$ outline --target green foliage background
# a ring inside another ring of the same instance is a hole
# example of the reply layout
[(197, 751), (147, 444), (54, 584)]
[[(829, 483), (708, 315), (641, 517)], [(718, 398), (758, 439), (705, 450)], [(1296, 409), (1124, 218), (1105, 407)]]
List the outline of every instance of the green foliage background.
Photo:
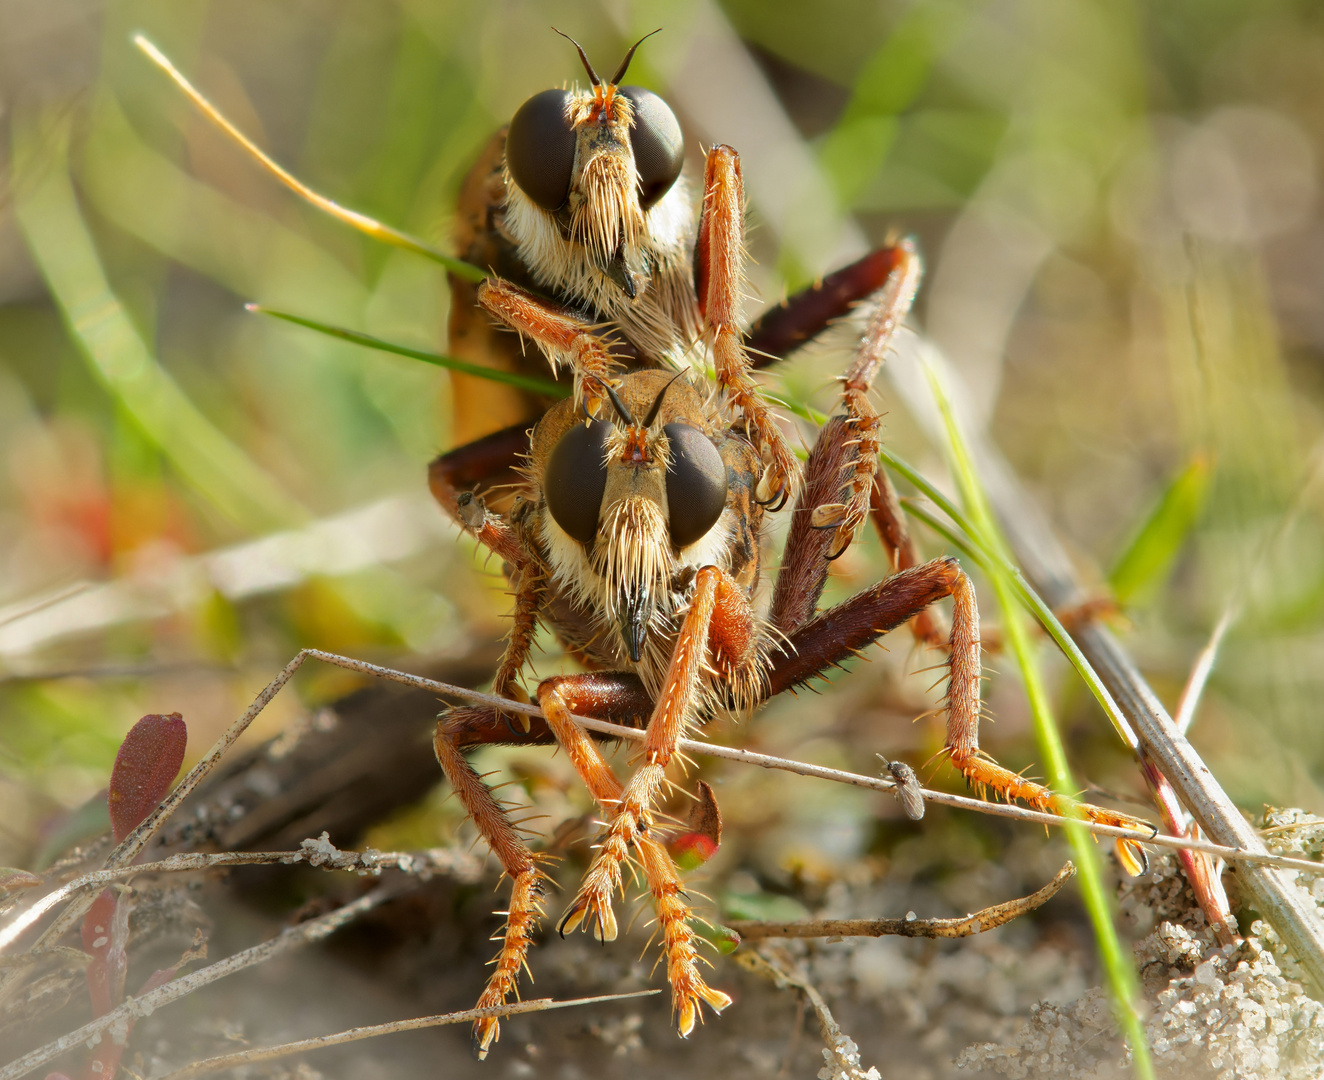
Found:
[[(894, 230), (916, 234), (931, 268), (916, 316), (964, 377), (991, 432), (1101, 587), (1113, 567), (1134, 654), (1170, 704), (1220, 615), (1237, 611), (1192, 737), (1240, 803), (1321, 806), (1324, 583), (1319, 455), (1324, 266), (1318, 179), (1324, 148), (1324, 20), (1311, 2), (1126, 3), (1098, 0), (877, 3), (446, 4), (402, 1), (13, 3), (0, 35), (6, 194), (0, 206), (0, 865), (31, 863), (72, 810), (103, 786), (121, 733), (144, 711), (184, 711), (195, 754), (301, 644), (378, 659), (461, 650), (470, 639), (499, 634), (507, 601), (497, 571), (438, 524), (405, 551), (227, 596), (224, 582), (194, 573), (204, 554), (393, 497), (423, 501), (425, 462), (451, 443), (445, 373), (244, 313), (250, 299), (422, 348), (444, 350), (448, 292), (435, 265), (370, 243), (296, 201), (204, 122), (128, 40), (142, 30), (259, 143), (326, 195), (445, 245), (457, 185), (488, 136), (530, 93), (577, 78), (574, 56), (547, 25), (575, 34), (602, 67), (657, 24), (631, 75), (670, 97), (697, 147), (721, 138), (743, 151), (751, 198), (754, 311)], [(782, 751), (867, 769), (873, 749), (920, 763), (941, 745), (935, 724), (908, 722), (934, 703), (904, 643), (885, 662), (837, 681), (832, 697), (782, 704), (749, 739)], [(798, 815), (758, 838), (767, 859), (837, 866), (869, 849), (875, 805), (854, 794), (798, 789)], [(1141, 788), (1098, 710), (1068, 678), (1057, 689), (1076, 775), (1128, 794)], [(54, 635), (31, 609), (85, 583), (136, 583), (137, 614)], [(1016, 768), (1034, 759), (1011, 663), (990, 695), (1000, 724), (984, 741)], [(841, 340), (788, 367), (783, 390), (828, 406)], [(885, 385), (891, 448), (940, 477), (942, 460)], [(877, 554), (866, 539), (839, 568), (838, 595), (879, 575)], [(400, 824), (421, 844), (458, 824), (440, 813)], [(337, 675), (304, 682), (304, 700), (323, 700), (347, 685)], [(257, 735), (276, 729), (298, 705), (278, 705)]]

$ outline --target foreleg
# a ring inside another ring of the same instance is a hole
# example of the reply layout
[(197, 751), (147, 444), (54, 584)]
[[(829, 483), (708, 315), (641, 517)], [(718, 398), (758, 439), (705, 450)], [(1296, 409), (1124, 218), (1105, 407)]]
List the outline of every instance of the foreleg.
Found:
[(751, 438), (763, 456), (765, 467), (754, 494), (759, 503), (781, 503), (799, 488), (800, 472), (795, 456), (750, 375), (751, 361), (743, 345), (739, 325), (743, 272), (743, 185), (738, 154), (729, 146), (717, 145), (710, 150), (706, 161), (703, 204), (695, 256), (696, 289), (717, 376), (729, 404), (743, 415)]
[[(632, 840), (655, 906), (667, 960), (667, 972), (680, 1034), (687, 1037), (698, 1018), (700, 1000), (719, 1011), (731, 1002), (728, 995), (707, 986), (697, 967), (698, 957), (683, 888), (672, 858), (659, 841), (642, 829), (635, 829)], [(548, 725), (605, 814), (618, 814), (625, 794), (618, 779), (592, 739), (571, 719), (571, 712), (604, 712), (601, 688), (592, 677), (568, 676), (549, 679), (540, 684), (538, 696)], [(563, 936), (587, 921), (600, 941), (614, 940), (619, 932), (611, 901), (621, 887), (621, 868), (627, 857), (630, 841), (621, 830), (609, 829), (583, 887), (557, 926)]]
[(617, 363), (607, 346), (591, 325), (571, 312), (500, 279), (488, 279), (478, 287), (478, 302), (508, 325), (533, 341), (544, 351), (554, 371), (567, 364), (573, 370), (576, 402), (595, 417), (607, 401), (607, 390)]
[[(678, 741), (688, 733), (695, 713), (703, 668), (708, 662), (737, 684), (750, 671), (760, 670), (754, 621), (742, 589), (720, 568), (709, 566), (698, 571), (690, 605), (679, 632), (666, 676), (649, 720), (639, 766), (624, 789), (609, 793), (612, 815), (599, 850), (561, 924), (563, 930), (579, 925), (586, 918), (595, 920), (599, 936), (607, 936), (616, 926), (610, 908), (621, 881), (621, 866), (634, 845), (658, 908), (658, 918), (668, 956), (668, 969), (680, 1031), (687, 1035), (698, 1017), (700, 1000), (719, 1010), (730, 1001), (726, 995), (707, 987), (697, 971), (695, 951), (679, 879), (670, 857), (653, 834), (654, 808), (666, 780), (664, 772), (676, 753)], [(761, 696), (761, 687), (750, 689), (749, 698)]]

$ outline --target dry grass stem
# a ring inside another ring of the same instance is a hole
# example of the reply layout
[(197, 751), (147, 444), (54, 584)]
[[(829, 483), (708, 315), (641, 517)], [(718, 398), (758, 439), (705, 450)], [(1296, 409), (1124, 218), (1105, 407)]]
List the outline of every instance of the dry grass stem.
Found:
[(0, 930), (0, 951), (9, 946), (51, 909), (80, 891), (95, 889), (142, 874), (188, 872), (232, 866), (306, 863), (329, 870), (341, 870), (376, 876), (387, 867), (423, 877), (455, 870), (454, 853), (448, 850), (421, 853), (364, 851), (341, 851), (331, 846), (324, 832), (319, 840), (304, 840), (300, 850), (265, 852), (180, 853), (159, 861), (105, 869), (82, 875), (44, 896)]
[(75, 1048), (96, 1044), (103, 1037), (126, 1038), (128, 1027), (138, 1018), (149, 1016), (157, 1009), (223, 978), (297, 948), (317, 942), (371, 910), (405, 892), (403, 885), (386, 885), (328, 914), (287, 929), (274, 938), (130, 999), (111, 1011), (0, 1068), (0, 1080), (17, 1080)]
[(1029, 896), (997, 904), (961, 918), (918, 919), (910, 915), (900, 919), (831, 919), (784, 922), (743, 920), (726, 924), (746, 941), (774, 938), (867, 937), (896, 936), (938, 938), (962, 938), (996, 928), (1040, 907), (1058, 892), (1075, 873), (1075, 865), (1068, 861), (1050, 882)]
[[(1283, 939), (1317, 987), (1324, 987), (1324, 924), (1310, 895), (1279, 869), (1255, 831), (1172, 720), (1119, 641), (1103, 625), (1091, 624), (1075, 629), (1071, 634), (1132, 726), (1146, 752), (1150, 754), (1205, 834), (1234, 854), (1210, 851), (1200, 843), (1184, 842), (1176, 846), (1219, 855), (1244, 866), (1241, 879), (1254, 904)], [(1009, 525), (1008, 530), (1033, 586), (1053, 606), (1068, 604), (1083, 594), (1068, 558), (1047, 531), (1028, 541)], [(1005, 518), (1015, 519), (1014, 502), (1001, 501), (999, 508)], [(1046, 547), (1057, 557), (1039, 558)]]
[(800, 990), (815, 1011), (825, 1045), (823, 1056), (826, 1064), (816, 1075), (824, 1080), (869, 1080), (879, 1075), (875, 1069), (865, 1070), (861, 1063), (858, 1045), (841, 1030), (822, 995), (813, 984), (804, 969), (776, 946), (766, 944), (758, 950), (740, 954), (742, 966), (768, 978), (780, 987), (792, 986)]
[[(1281, 936), (1316, 986), (1324, 989), (1324, 924), (1311, 897), (1289, 876), (1280, 872), (1261, 840), (1173, 720), (1128, 653), (1109, 628), (1095, 621), (1071, 627), (1070, 636), (1099, 678), (1112, 707), (1107, 711), (1124, 719), (1130, 740), (1147, 751), (1206, 835), (1235, 854), (1235, 860), (1243, 865), (1242, 880), (1254, 905)], [(1001, 453), (978, 425), (963, 425), (972, 454), (981, 464), (981, 477), (1007, 539), (1030, 587), (1054, 611), (1088, 602), (1090, 593), (1047, 519)], [(945, 445), (946, 435), (941, 418), (932, 407), (917, 356), (899, 353), (889, 368), (894, 384), (934, 445)], [(922, 343), (925, 362), (939, 366), (945, 384), (959, 398), (970, 393), (963, 380), (930, 342)], [(1311, 465), (1309, 485), (1320, 468), (1321, 453)], [(1207, 850), (1198, 844), (1184, 842), (1170, 846)]]
[(1230, 604), (1223, 612), (1208, 641), (1196, 658), (1173, 715), (1174, 724), (1183, 734), (1188, 732), (1205, 686), (1213, 670), (1219, 649), (1228, 631), (1240, 613), (1238, 604)]
[(504, 1006), (414, 1018), (349, 1029), (333, 1034), (218, 1056), (198, 1061), (152, 1080), (185, 1080), (209, 1072), (267, 1061), (296, 1054), (389, 1034), (445, 1025), (473, 1022), (480, 1019), (567, 1008), (658, 995), (660, 990), (648, 990), (559, 1001), (543, 998), (508, 1004)]

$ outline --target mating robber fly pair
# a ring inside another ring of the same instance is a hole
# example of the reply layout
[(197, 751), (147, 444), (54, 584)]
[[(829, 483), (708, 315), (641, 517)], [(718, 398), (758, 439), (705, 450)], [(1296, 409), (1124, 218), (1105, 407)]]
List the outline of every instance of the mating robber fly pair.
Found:
[[(583, 926), (605, 942), (618, 935), (614, 910), (627, 862), (636, 867), (653, 899), (679, 1033), (688, 1036), (706, 1004), (718, 1012), (732, 1000), (704, 980), (683, 883), (665, 843), (658, 807), (680, 739), (714, 714), (746, 714), (774, 695), (807, 682), (908, 621), (921, 641), (947, 651), (946, 754), (972, 786), (1049, 811), (1067, 813), (1069, 803), (979, 752), (980, 636), (974, 589), (953, 558), (920, 563), (892, 487), (877, 463), (882, 424), (869, 392), (919, 284), (921, 263), (909, 240), (886, 246), (830, 276), (742, 330), (744, 200), (739, 155), (728, 145), (709, 149), (699, 190), (683, 175), (684, 141), (676, 116), (656, 93), (622, 83), (639, 42), (609, 79), (601, 79), (576, 43), (589, 88), (537, 92), (493, 139), (465, 182), (460, 204), (459, 255), (492, 275), (478, 283), (452, 276), (451, 353), (507, 371), (528, 365), (522, 343), (532, 341), (554, 369), (573, 380), (573, 395), (553, 404), (455, 376), (457, 431), (473, 440), (432, 462), (429, 486), (445, 511), (503, 561), (515, 596), (509, 640), (494, 679), (494, 693), (516, 700), (537, 627), (546, 624), (588, 673), (554, 676), (537, 684), (538, 720), (488, 706), (452, 708), (439, 718), (434, 743), (442, 770), (511, 882), (499, 954), (477, 1006), (498, 1007), (512, 997), (543, 913), (546, 867), (464, 754), (480, 744), (559, 744), (599, 805), (605, 823), (587, 873), (556, 926), (563, 935)], [(803, 467), (752, 376), (856, 308), (863, 334), (842, 380), (840, 409), (819, 431)], [(867, 519), (876, 527), (897, 572), (824, 612), (817, 607), (832, 561), (844, 553)], [(631, 775), (620, 778), (572, 713), (646, 729)], [(768, 611), (755, 611), (765, 515), (792, 515)], [(475, 1046), (484, 1057), (500, 1032), (494, 1017), (475, 1025)], [(950, 636), (942, 633), (927, 608), (947, 596), (953, 601)], [(1134, 818), (1086, 805), (1084, 814), (1105, 824), (1135, 826)], [(1135, 868), (1144, 855), (1133, 841), (1118, 841), (1124, 863)], [(914, 802), (913, 774), (902, 765), (903, 791)], [(513, 482), (515, 494), (496, 503), (496, 492)]]

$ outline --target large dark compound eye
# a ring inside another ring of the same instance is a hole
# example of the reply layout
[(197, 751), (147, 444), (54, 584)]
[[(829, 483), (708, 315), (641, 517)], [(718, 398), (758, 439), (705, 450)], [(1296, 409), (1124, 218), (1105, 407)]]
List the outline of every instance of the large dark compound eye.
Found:
[(606, 484), (605, 445), (613, 426), (608, 421), (594, 420), (588, 424), (578, 423), (563, 435), (549, 457), (543, 479), (544, 495), (553, 519), (568, 535), (586, 545), (592, 543), (596, 535), (598, 518)]
[(671, 461), (666, 474), (666, 484), (672, 542), (680, 549), (699, 539), (709, 531), (719, 518), (725, 506), (727, 491), (726, 469), (718, 451), (707, 437), (699, 430), (686, 424), (672, 423), (663, 427), (670, 444)]
[(516, 184), (536, 205), (553, 212), (564, 204), (568, 196), (577, 139), (568, 119), (566, 109), (570, 96), (567, 91), (553, 89), (534, 95), (519, 108), (510, 122), (506, 145), (506, 163)]
[(630, 137), (641, 186), (641, 207), (646, 211), (668, 192), (680, 174), (684, 161), (684, 140), (678, 121), (663, 99), (649, 90), (640, 87), (626, 86), (617, 91), (630, 100), (634, 108), (634, 117)]

